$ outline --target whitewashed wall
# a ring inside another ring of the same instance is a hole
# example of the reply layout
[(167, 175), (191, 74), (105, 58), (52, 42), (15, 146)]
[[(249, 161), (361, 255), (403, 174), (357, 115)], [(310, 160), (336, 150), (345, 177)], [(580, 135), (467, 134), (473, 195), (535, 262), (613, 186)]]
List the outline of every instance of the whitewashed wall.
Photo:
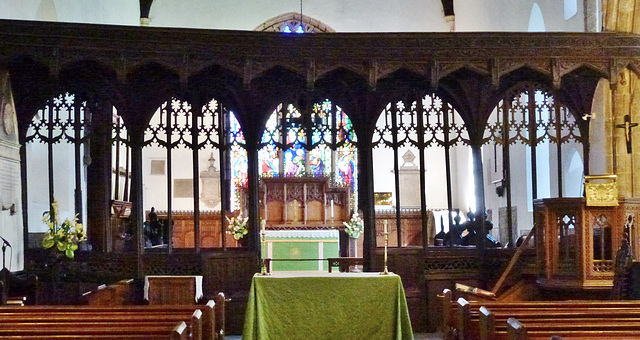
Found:
[[(441, 0), (303, 0), (302, 13), (321, 21), (339, 32), (439, 32), (448, 31), (449, 27), (444, 21)], [(266, 20), (288, 12), (300, 12), (300, 0), (280, 0), (276, 1), (258, 0), (155, 0), (150, 11), (151, 26), (219, 29), (252, 30)], [(577, 0), (577, 13), (568, 20), (564, 19), (565, 8), (564, 1), (554, 0), (455, 0), (456, 31), (527, 31), (533, 3), (537, 3), (542, 13), (547, 31), (584, 31), (583, 0)], [(0, 1), (0, 18), (9, 19), (96, 23), (123, 25), (139, 25), (139, 0), (30, 0), (12, 1)]]

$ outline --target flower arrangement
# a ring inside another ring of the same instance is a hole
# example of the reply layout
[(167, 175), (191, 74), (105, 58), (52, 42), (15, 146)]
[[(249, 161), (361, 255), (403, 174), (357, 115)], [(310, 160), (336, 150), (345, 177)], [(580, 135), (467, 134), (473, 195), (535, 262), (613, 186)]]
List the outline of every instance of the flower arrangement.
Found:
[(46, 232), (42, 242), (43, 247), (47, 249), (51, 248), (61, 252), (68, 258), (74, 258), (74, 253), (78, 248), (78, 243), (81, 241), (86, 240), (86, 235), (82, 224), (77, 222), (78, 218), (77, 213), (73, 220), (66, 219), (61, 223), (58, 211), (58, 204), (55, 200), (52, 205), (51, 211), (44, 211), (42, 220), (48, 227), (48, 231)]
[(235, 240), (239, 240), (245, 236), (248, 232), (247, 228), (246, 228), (248, 217), (242, 218), (240, 216), (229, 218), (228, 216), (226, 217), (228, 224), (227, 229), (227, 233), (232, 234)]
[(363, 232), (364, 228), (364, 223), (362, 218), (359, 213), (360, 212), (354, 212), (350, 221), (348, 222), (342, 222), (345, 226), (345, 232), (352, 238), (357, 238), (359, 237), (361, 232)]

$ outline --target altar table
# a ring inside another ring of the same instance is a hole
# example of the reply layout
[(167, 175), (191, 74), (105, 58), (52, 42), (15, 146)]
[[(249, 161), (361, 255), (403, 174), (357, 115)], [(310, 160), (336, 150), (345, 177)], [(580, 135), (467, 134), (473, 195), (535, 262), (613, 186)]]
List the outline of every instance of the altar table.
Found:
[(243, 334), (243, 340), (318, 339), (366, 339), (370, 340), (413, 339), (413, 335), (404, 291), (400, 277), (394, 274), (382, 275), (375, 273), (276, 273), (270, 276), (254, 275), (247, 304)]
[[(267, 230), (265, 233), (265, 246), (262, 250), (262, 254), (263, 258), (270, 258), (278, 260), (278, 262), (273, 262), (270, 271), (328, 271), (326, 258), (339, 257), (339, 234), (338, 230)], [(302, 259), (317, 259), (317, 261), (299, 261)]]

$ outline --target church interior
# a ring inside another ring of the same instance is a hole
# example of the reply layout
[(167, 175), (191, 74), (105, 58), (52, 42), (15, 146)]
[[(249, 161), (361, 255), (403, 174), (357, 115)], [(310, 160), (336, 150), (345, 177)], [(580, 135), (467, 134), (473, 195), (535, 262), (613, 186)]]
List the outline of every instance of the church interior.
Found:
[[(634, 219), (640, 212), (640, 176), (635, 176), (635, 162), (640, 162), (640, 98), (640, 4), (630, 0), (402, 0), (169, 1), (165, 0), (29, 0), (0, 3), (0, 232), (3, 254), (1, 314), (11, 314), (0, 336), (84, 337), (221, 339), (224, 335), (253, 339), (412, 339), (415, 334), (432, 334), (443, 339), (500, 339), (529, 331), (529, 338), (582, 338), (605, 332), (610, 339), (640, 338), (640, 326), (628, 320), (639, 312), (640, 234)], [(80, 331), (64, 323), (74, 313), (83, 313), (92, 325)], [(305, 317), (315, 295), (322, 316)], [(291, 322), (278, 323), (277, 317), (303, 320), (291, 333)], [(28, 313), (52, 313), (46, 320), (31, 319)], [(340, 323), (352, 316), (351, 328)]]

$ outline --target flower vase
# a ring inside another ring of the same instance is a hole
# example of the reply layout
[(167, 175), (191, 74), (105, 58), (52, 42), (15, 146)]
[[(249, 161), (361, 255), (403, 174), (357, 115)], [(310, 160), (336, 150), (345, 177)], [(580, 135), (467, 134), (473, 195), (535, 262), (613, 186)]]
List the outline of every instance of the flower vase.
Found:
[(348, 257), (358, 257), (357, 254), (357, 248), (358, 240), (357, 238), (349, 237), (349, 244), (348, 253)]
[(67, 295), (65, 291), (65, 279), (67, 275), (68, 267), (67, 258), (61, 253), (54, 251), (52, 251), (53, 256), (49, 257), (45, 264), (45, 268), (47, 269), (49, 294), (47, 302), (53, 304), (63, 303), (64, 299)]
[(246, 237), (242, 237), (236, 240), (238, 247), (246, 247), (247, 245), (247, 239)]
[[(348, 257), (360, 257), (358, 253), (358, 238), (350, 237), (349, 237)], [(362, 270), (359, 265), (352, 265), (348, 268), (350, 272), (358, 272)]]

